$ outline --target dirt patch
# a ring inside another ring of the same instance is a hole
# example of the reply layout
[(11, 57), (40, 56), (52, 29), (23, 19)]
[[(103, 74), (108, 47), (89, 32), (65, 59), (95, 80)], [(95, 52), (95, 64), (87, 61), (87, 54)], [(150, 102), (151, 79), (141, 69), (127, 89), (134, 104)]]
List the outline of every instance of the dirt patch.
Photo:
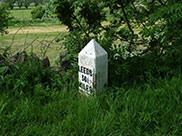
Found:
[(38, 26), (28, 27), (24, 27), (20, 29), (21, 28), (16, 28), (8, 29), (9, 34), (15, 34), (18, 30), (18, 34), (33, 33), (41, 33), (56, 32), (66, 32), (68, 31), (66, 26), (62, 26), (64, 25), (60, 26)]

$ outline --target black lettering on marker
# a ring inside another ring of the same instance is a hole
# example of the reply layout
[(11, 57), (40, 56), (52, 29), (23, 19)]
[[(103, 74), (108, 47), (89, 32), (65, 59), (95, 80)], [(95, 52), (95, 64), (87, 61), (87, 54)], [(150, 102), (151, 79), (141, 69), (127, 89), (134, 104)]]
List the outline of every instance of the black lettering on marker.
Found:
[(79, 82), (79, 87), (84, 90), (88, 92), (89, 90), (92, 94), (93, 90), (92, 87), (88, 85), (81, 82)]
[(81, 66), (79, 66), (79, 72), (83, 73), (87, 75), (92, 76), (93, 74), (91, 69)]
[(86, 90), (88, 90), (88, 85), (86, 85)]
[(89, 70), (90, 69), (86, 68), (86, 74), (89, 75)]
[(89, 70), (89, 75), (92, 76), (92, 70)]

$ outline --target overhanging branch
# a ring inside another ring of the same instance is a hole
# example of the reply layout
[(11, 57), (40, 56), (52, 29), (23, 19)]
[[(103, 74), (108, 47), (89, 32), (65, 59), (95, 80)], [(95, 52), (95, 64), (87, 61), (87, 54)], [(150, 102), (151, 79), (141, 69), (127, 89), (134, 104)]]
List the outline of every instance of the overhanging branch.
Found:
[(134, 32), (130, 23), (128, 17), (124, 8), (123, 4), (121, 2), (120, 6), (121, 4), (121, 8), (126, 22), (129, 30), (130, 30), (131, 34), (131, 37), (129, 45), (129, 51), (131, 54), (131, 46), (133, 42)]

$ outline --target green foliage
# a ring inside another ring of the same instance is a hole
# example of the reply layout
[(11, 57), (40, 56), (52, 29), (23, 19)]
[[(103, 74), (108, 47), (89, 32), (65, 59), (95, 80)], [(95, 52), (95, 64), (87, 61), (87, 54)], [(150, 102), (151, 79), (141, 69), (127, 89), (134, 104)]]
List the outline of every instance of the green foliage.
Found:
[(30, 2), (32, 1), (29, 0), (24, 0), (24, 5), (27, 10), (30, 5)]
[[(89, 40), (94, 39), (98, 41), (109, 54), (109, 79), (111, 84), (115, 83), (120, 86), (122, 81), (128, 84), (135, 82), (139, 82), (148, 80), (147, 75), (153, 75), (156, 77), (165, 77), (168, 72), (175, 74), (176, 69), (181, 69), (180, 61), (181, 56), (179, 52), (181, 51), (182, 27), (181, 23), (182, 17), (181, 13), (182, 7), (182, 3), (177, 0), (168, 0), (170, 1), (163, 0), (157, 1), (153, 0), (149, 1), (139, 0), (126, 0), (122, 1), (116, 0), (89, 0), (91, 1), (78, 0), (74, 1), (70, 0), (54, 0), (58, 17), (63, 24), (67, 25), (70, 33), (63, 38), (65, 47), (72, 56), (77, 56), (78, 52), (84, 47)], [(173, 62), (169, 60), (177, 60)], [(107, 22), (106, 26), (104, 22)], [(142, 47), (142, 50), (138, 49)]]
[(40, 5), (44, 3), (44, 0), (1, 0), (4, 2), (9, 5), (10, 9), (13, 9), (15, 6), (17, 4), (20, 10), (23, 6), (26, 8), (27, 10), (31, 3), (34, 3), (36, 7), (37, 6)]
[(33, 3), (34, 1), (35, 6), (42, 5), (43, 4), (45, 0), (32, 0)]
[(38, 6), (33, 9), (32, 9), (31, 13), (32, 15), (32, 19), (39, 19), (43, 18), (43, 17), (45, 13), (45, 11), (44, 7), (39, 5), (40, 6)]
[(55, 2), (56, 6), (58, 6), (57, 10), (56, 8), (58, 15), (58, 17), (62, 22), (64, 24), (71, 30), (73, 30), (73, 28), (72, 24), (74, 20), (72, 16), (73, 16), (74, 9), (73, 9), (72, 5), (73, 1), (71, 0), (72, 1), (64, 0), (56, 0)]
[(14, 7), (14, 3), (15, 5), (16, 0), (3, 0), (3, 2), (4, 2), (8, 5), (10, 9), (13, 9)]
[(38, 84), (44, 85), (43, 87), (47, 88), (52, 88), (52, 90), (55, 86), (58, 90), (59, 87), (57, 83), (58, 82), (60, 82), (56, 79), (61, 79), (61, 77), (59, 77), (59, 75), (54, 72), (47, 69), (47, 70), (42, 68), (42, 65), (36, 57), (33, 54), (29, 56), (25, 55), (26, 61), (22, 64), (21, 65), (21, 61), (17, 64), (11, 64), (11, 58), (9, 64), (5, 63), (2, 63), (1, 66), (0, 70), (1, 80), (0, 78), (1, 83), (0, 84), (1, 92), (6, 92), (7, 90), (11, 90), (12, 94), (13, 95), (18, 97), (22, 92), (25, 95), (34, 95), (34, 91), (33, 91), (35, 86), (40, 85)]
[[(14, 65), (5, 65), (1, 62), (0, 64), (0, 127), (2, 135), (180, 135), (182, 134), (181, 119), (182, 119), (181, 110), (182, 84), (181, 86), (182, 78), (180, 77), (174, 77), (170, 80), (165, 79), (161, 80), (151, 79), (151, 81), (146, 83), (141, 86), (137, 84), (129, 89), (114, 87), (107, 88), (102, 95), (86, 97), (80, 95), (77, 90), (77, 79), (73, 79), (73, 75), (66, 73), (58, 74), (50, 70), (42, 69), (41, 64), (38, 63), (33, 56), (29, 56), (26, 61), (26, 63)], [(155, 81), (155, 85), (151, 83)]]
[(7, 10), (7, 6), (3, 5), (1, 5), (0, 8), (0, 33), (2, 34), (6, 33), (6, 29), (8, 28), (9, 20), (10, 22), (9, 11)]
[(23, 0), (18, 0), (17, 3), (17, 4), (20, 10), (22, 8), (23, 4)]
[(48, 17), (56, 18), (55, 11), (55, 9), (54, 0), (46, 0), (44, 5), (45, 7), (45, 16)]

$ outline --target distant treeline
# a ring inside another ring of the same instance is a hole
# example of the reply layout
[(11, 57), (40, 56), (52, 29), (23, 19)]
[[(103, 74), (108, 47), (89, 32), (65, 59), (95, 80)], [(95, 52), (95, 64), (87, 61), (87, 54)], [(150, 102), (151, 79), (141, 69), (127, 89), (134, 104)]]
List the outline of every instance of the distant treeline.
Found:
[(32, 3), (36, 6), (42, 4), (46, 1), (44, 0), (0, 0), (1, 1), (5, 3), (6, 5), (7, 3), (11, 10), (12, 9), (15, 7), (16, 4), (19, 8), (20, 9), (23, 7), (25, 7), (27, 10), (31, 3), (32, 5)]

